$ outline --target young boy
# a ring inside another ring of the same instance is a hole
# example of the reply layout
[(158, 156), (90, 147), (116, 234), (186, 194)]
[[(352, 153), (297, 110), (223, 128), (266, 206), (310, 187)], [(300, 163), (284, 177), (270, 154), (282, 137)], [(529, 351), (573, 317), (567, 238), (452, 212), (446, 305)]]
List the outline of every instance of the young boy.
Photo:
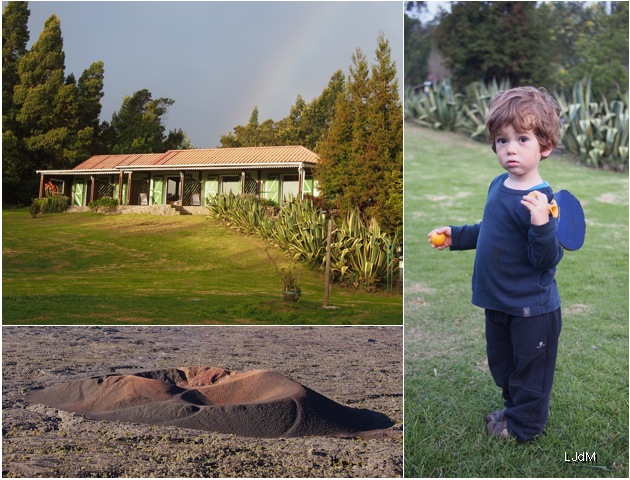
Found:
[(429, 232), (446, 234), (445, 244), (433, 248), (457, 250), (476, 249), (472, 283), (472, 303), (486, 310), (486, 345), (489, 368), (497, 385), (502, 388), (505, 409), (488, 413), (486, 418), (487, 432), (506, 440), (514, 436), (519, 441), (527, 441), (542, 433), (547, 420), (561, 324), (560, 298), (554, 277), (556, 268), (564, 253), (556, 237), (557, 220), (549, 215), (548, 203), (553, 197), (552, 188), (540, 177), (539, 162), (549, 155), (558, 142), (560, 127), (558, 105), (544, 89), (522, 87), (501, 92), (492, 100), (486, 120), (486, 126), (493, 149), (501, 166), (507, 171), (491, 182), (481, 224), (441, 227)]

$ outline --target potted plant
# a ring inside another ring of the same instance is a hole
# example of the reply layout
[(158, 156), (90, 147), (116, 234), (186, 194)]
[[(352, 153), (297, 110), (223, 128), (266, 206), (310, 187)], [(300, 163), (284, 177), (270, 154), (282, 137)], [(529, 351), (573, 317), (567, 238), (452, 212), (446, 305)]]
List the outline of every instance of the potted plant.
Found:
[(269, 258), (273, 264), (277, 274), (279, 275), (283, 283), (283, 296), (285, 301), (291, 301), (295, 302), (301, 297), (301, 290), (298, 285), (298, 276), (292, 263), (287, 267), (280, 268), (269, 254), (267, 250), (265, 250)]

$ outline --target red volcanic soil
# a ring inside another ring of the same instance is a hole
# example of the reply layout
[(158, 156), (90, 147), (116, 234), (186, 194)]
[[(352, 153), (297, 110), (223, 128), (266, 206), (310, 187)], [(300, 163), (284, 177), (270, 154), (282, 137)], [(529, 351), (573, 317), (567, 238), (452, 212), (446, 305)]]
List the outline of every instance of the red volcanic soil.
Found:
[(374, 412), (346, 407), (276, 372), (268, 370), (254, 370), (243, 373), (210, 367), (183, 367), (124, 375), (110, 375), (56, 384), (47, 388), (29, 391), (26, 399), (32, 404), (42, 404), (82, 415), (89, 419), (165, 425), (261, 438), (315, 436), (363, 436), (367, 438), (387, 434), (381, 430), (394, 425), (387, 417)]
[[(268, 326), (3, 326), (2, 331), (2, 477), (87, 478), (391, 478), (403, 476), (403, 334), (401, 326)], [(226, 432), (241, 429), (242, 435), (200, 429), (201, 419), (222, 421)], [(86, 411), (120, 420), (127, 414), (130, 421), (100, 421), (68, 410), (72, 404)], [(112, 388), (107, 395), (93, 395), (110, 382), (126, 388)], [(159, 423), (156, 412), (170, 414), (167, 423)], [(243, 426), (244, 419), (258, 420), (256, 428)], [(195, 366), (229, 366), (230, 370), (210, 369)], [(246, 436), (263, 433), (288, 436), (268, 437)], [(135, 404), (126, 404), (132, 391)], [(59, 407), (45, 405), (53, 400)], [(263, 423), (269, 414), (273, 422)], [(384, 430), (363, 431), (386, 426)], [(181, 426), (190, 421), (192, 428)]]

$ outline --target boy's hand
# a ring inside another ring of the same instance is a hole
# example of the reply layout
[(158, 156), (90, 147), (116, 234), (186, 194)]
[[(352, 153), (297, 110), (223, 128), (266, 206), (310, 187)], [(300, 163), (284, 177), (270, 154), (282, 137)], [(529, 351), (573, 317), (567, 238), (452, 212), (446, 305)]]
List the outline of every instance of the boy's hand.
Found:
[[(443, 227), (440, 227), (433, 230), (428, 233), (428, 241), (432, 244), (432, 248), (436, 248), (442, 250), (451, 246), (452, 244), (452, 239), (451, 228), (447, 226)], [(434, 234), (444, 234), (446, 238), (443, 244), (439, 246), (434, 245), (431, 241), (431, 236)]]
[(549, 206), (546, 195), (538, 191), (531, 191), (528, 195), (524, 196), (521, 202), (530, 212), (531, 224), (539, 226), (549, 222)]

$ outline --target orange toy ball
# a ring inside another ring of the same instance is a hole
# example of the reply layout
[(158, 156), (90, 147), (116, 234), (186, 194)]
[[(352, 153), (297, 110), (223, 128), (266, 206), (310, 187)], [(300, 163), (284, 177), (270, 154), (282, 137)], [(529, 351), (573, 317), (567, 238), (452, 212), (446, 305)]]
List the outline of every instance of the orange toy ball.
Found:
[(430, 238), (432, 244), (436, 246), (440, 246), (444, 244), (446, 239), (446, 235), (444, 234), (433, 233)]

